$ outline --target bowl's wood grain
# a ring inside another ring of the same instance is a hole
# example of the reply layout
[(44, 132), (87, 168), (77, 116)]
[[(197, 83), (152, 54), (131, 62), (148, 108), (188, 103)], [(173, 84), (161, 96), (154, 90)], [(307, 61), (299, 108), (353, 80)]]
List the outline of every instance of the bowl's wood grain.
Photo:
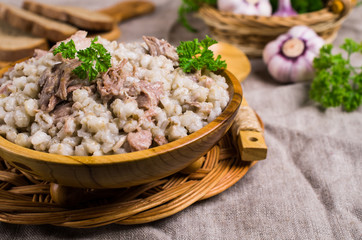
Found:
[[(238, 80), (228, 71), (221, 72), (225, 77), (229, 86), (229, 91), (231, 98), (230, 102), (220, 116), (210, 123), (201, 129), (185, 137), (161, 146), (141, 151), (123, 154), (102, 156), (67, 156), (51, 154), (37, 151), (22, 147), (0, 137), (0, 156), (8, 162), (18, 168), (32, 175), (48, 181), (67, 186), (87, 188), (116, 188), (137, 185), (165, 177), (181, 170), (205, 154), (209, 149), (215, 145), (228, 130), (232, 124), (238, 109), (242, 101), (242, 89)], [(3, 69), (0, 72), (0, 76), (7, 70)]]

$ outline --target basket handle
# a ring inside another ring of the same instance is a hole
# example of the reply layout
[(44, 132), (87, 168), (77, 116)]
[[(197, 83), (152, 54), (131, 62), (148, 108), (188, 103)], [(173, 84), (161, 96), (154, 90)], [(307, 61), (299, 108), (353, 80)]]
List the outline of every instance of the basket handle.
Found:
[(352, 8), (353, 7), (352, 0), (332, 0), (330, 1), (329, 1), (327, 6), (331, 12), (335, 13), (336, 14), (340, 14), (339, 19), (341, 19), (348, 15)]

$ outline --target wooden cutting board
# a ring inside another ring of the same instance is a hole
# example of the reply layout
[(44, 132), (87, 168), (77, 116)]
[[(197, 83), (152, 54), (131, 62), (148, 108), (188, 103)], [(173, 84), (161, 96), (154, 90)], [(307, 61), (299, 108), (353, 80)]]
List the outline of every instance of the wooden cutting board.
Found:
[[(155, 10), (155, 6), (152, 2), (146, 1), (136, 0), (131, 1), (127, 1), (121, 2), (111, 6), (97, 11), (98, 12), (108, 15), (115, 19), (117, 23), (122, 21), (149, 13)], [(119, 27), (115, 24), (112, 30), (107, 32), (97, 33), (90, 34), (90, 38), (98, 35), (110, 41), (118, 39), (121, 35), (121, 31)]]
[[(121, 35), (121, 31), (117, 24), (122, 21), (142, 15), (152, 12), (155, 8), (155, 6), (152, 2), (141, 0), (130, 0), (128, 1), (124, 1), (103, 9), (96, 11), (108, 15), (114, 18), (116, 23), (110, 31), (102, 32), (90, 32), (89, 35), (91, 37), (100, 36), (110, 41), (118, 39)], [(11, 63), (6, 61), (0, 61), (0, 67), (3, 67)], [(33, 52), (32, 49), (35, 48), (31, 45), (28, 52)]]
[(244, 81), (249, 74), (251, 70), (251, 65), (249, 60), (247, 57), (241, 50), (234, 46), (230, 44), (223, 42), (219, 42), (216, 44), (211, 46), (210, 49), (214, 52), (214, 56), (221, 55), (221, 59), (225, 61), (227, 65), (227, 69), (241, 82)]

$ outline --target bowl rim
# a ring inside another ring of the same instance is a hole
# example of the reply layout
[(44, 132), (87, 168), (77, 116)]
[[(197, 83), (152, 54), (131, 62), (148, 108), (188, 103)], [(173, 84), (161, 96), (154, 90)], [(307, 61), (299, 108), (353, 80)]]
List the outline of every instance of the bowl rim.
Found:
[(225, 76), (226, 81), (230, 82), (229, 87), (232, 86), (230, 98), (229, 102), (221, 114), (212, 121), (200, 129), (186, 136), (163, 145), (143, 150), (127, 153), (96, 156), (78, 156), (60, 155), (39, 151), (21, 146), (14, 143), (1, 136), (0, 137), (0, 151), (14, 154), (20, 157), (30, 158), (39, 161), (49, 162), (64, 165), (90, 165), (94, 166), (101, 165), (110, 165), (112, 164), (139, 161), (143, 159), (155, 157), (155, 156), (179, 149), (186, 145), (195, 141), (209, 134), (220, 127), (237, 112), (241, 104), (243, 96), (242, 88), (240, 83), (230, 71), (225, 69), (220, 71), (220, 75)]

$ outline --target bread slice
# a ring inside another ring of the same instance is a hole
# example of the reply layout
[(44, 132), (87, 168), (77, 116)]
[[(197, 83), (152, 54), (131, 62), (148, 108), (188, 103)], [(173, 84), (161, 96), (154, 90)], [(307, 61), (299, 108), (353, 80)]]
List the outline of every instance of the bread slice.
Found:
[(29, 0), (25, 0), (23, 4), (23, 8), (40, 15), (53, 19), (69, 23), (78, 27), (82, 29), (88, 30), (99, 31), (107, 31), (112, 29), (115, 22), (113, 18), (105, 14), (100, 13), (91, 11), (81, 8), (74, 7), (68, 6), (60, 6), (50, 5)]
[(29, 34), (17, 29), (2, 21), (0, 21), (0, 61), (5, 62), (9, 62), (13, 61), (33, 55), (34, 49), (41, 49), (48, 50), (48, 44), (46, 38), (41, 38), (35, 37)]
[(116, 25), (118, 24), (114, 24), (113, 28), (109, 31), (94, 31), (88, 32), (88, 37), (93, 38), (97, 36), (99, 36), (106, 39), (110, 41), (116, 40), (121, 36), (121, 32), (119, 27)]
[(20, 8), (2, 3), (0, 3), (0, 19), (5, 22), (14, 27), (30, 33), (35, 36), (47, 38), (51, 41), (55, 42), (63, 40), (75, 33), (78, 29), (74, 27), (67, 24), (58, 22), (38, 15)]

